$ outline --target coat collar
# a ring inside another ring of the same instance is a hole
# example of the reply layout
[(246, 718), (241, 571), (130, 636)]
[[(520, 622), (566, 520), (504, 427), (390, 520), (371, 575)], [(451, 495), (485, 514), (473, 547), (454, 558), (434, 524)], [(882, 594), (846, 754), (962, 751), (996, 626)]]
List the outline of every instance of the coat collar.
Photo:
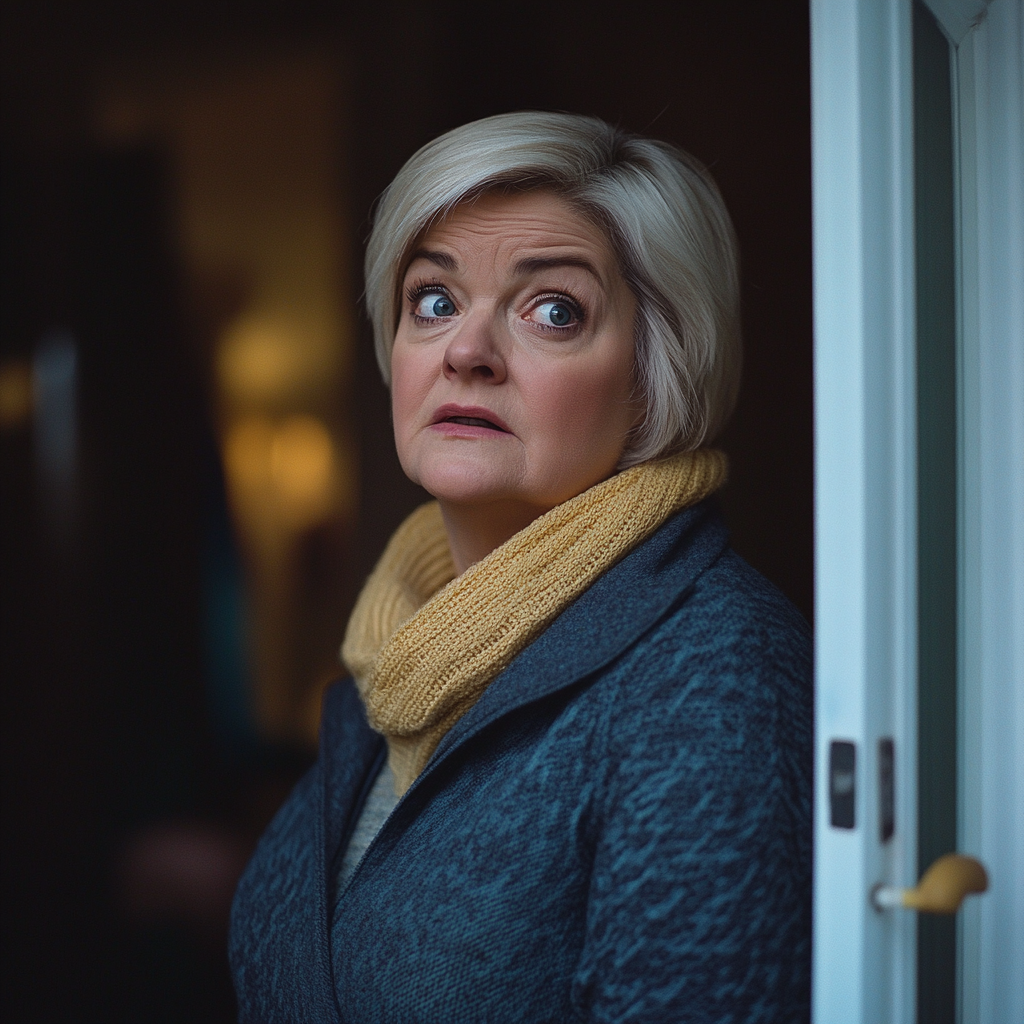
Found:
[(725, 550), (729, 535), (713, 497), (678, 513), (591, 586), (501, 673), (473, 706), (442, 739), (422, 774), (409, 790), (410, 794), (456, 749), (499, 718), (576, 683), (606, 666), (651, 628)]
[[(503, 716), (575, 684), (609, 664), (657, 622), (721, 554), (728, 544), (728, 533), (713, 497), (678, 513), (591, 586), (498, 676), (475, 704), (442, 739), (426, 767), (401, 800), (403, 805), (444, 760), (473, 736)], [(324, 845), (327, 851), (337, 851), (350, 834), (376, 772), (370, 770), (384, 758), (383, 738), (370, 728), (354, 685), (350, 680), (328, 693), (321, 744)], [(329, 857), (324, 863), (325, 876), (333, 870)]]

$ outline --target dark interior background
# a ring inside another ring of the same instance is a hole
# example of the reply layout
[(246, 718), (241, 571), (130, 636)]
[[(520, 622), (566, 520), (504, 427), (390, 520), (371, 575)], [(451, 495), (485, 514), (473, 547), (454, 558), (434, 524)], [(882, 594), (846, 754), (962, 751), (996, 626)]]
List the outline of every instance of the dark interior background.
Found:
[[(802, 0), (616, 4), (411, 2), (126, 0), (5, 0), (2, 6), (2, 272), (0, 358), (28, 359), (46, 332), (68, 327), (79, 337), (80, 486), (69, 523), (47, 522), (28, 427), (5, 429), (0, 440), (0, 598), (2, 602), (2, 940), (0, 1014), (16, 1021), (214, 1021), (234, 1019), (224, 951), (230, 891), (256, 836), (310, 757), (310, 752), (225, 729), (204, 668), (203, 594), (210, 572), (209, 537), (230, 531), (202, 371), (194, 357), (182, 301), (166, 159), (157, 148), (108, 151), (90, 135), (90, 88), (98, 69), (127, 55), (167, 60), (316, 44), (335, 52), (348, 82), (340, 195), (353, 231), (352, 266), (359, 267), (371, 203), (414, 149), (447, 128), (496, 112), (527, 108), (579, 111), (682, 145), (710, 166), (735, 220), (742, 252), (745, 371), (739, 409), (720, 443), (730, 456), (731, 476), (723, 498), (736, 549), (784, 590), (810, 619), (813, 604), (809, 16)], [(353, 595), (395, 526), (422, 496), (401, 475), (391, 442), (387, 397), (374, 365), (368, 328), (361, 317), (351, 402), (362, 479), (353, 535), (340, 565), (345, 593)], [(123, 865), (156, 834), (163, 857), (203, 861), (190, 890), (154, 896)]]

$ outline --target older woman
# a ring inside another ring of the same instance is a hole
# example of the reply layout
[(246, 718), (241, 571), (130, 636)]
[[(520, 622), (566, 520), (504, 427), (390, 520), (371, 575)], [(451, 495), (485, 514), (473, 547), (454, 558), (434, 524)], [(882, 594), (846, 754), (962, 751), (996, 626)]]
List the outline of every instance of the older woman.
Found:
[(319, 761), (274, 819), (239, 886), (233, 913), (231, 956), (242, 1021), (448, 1022), (517, 1021), (801, 1021), (809, 1015), (811, 660), (808, 627), (780, 593), (731, 551), (712, 494), (725, 480), (725, 457), (707, 447), (732, 411), (739, 375), (738, 283), (733, 233), (717, 188), (694, 160), (664, 144), (630, 136), (594, 119), (545, 112), (491, 117), (449, 132), (414, 154), (381, 200), (367, 254), (367, 298), (382, 372), (391, 385), (395, 441), (404, 471), (436, 498), (401, 525), (365, 586), (348, 626), (342, 656), (352, 675), (326, 694)]

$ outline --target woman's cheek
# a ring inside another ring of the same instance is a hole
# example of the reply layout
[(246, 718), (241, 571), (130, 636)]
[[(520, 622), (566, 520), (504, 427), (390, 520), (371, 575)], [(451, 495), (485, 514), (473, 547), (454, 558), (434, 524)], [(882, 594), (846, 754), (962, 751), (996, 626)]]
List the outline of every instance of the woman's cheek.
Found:
[(416, 361), (410, 358), (408, 353), (396, 343), (392, 356), (392, 380), (391, 385), (392, 415), (396, 441), (408, 435), (414, 425), (414, 421), (420, 405), (416, 397), (421, 388), (418, 379)]
[(625, 405), (628, 400), (628, 391), (624, 384), (624, 376), (617, 366), (599, 366), (588, 366), (571, 381), (566, 381), (560, 391), (557, 403), (563, 413), (566, 428), (577, 434), (583, 440), (602, 446), (624, 431)]

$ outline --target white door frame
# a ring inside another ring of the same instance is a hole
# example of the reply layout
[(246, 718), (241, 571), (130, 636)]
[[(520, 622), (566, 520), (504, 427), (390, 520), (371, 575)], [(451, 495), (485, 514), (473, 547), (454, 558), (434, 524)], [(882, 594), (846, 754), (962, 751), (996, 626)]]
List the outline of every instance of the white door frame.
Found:
[[(869, 891), (876, 882), (906, 883), (916, 870), (916, 785), (911, 766), (916, 758), (916, 448), (912, 88), (910, 3), (885, 0), (811, 0), (815, 378), (815, 524), (816, 737), (813, 1019), (820, 1022), (870, 1024), (913, 1021), (915, 978), (914, 919), (907, 913), (878, 914), (870, 905)], [(855, 743), (855, 828), (842, 830), (831, 825), (829, 762), (831, 743), (838, 740)], [(879, 837), (878, 742), (888, 736), (895, 742), (895, 834), (885, 845)]]
[[(911, 912), (875, 912), (868, 897), (875, 882), (908, 885), (916, 881), (916, 450), (911, 0), (811, 0), (816, 442), (816, 766), (813, 1019), (822, 1023), (911, 1024), (915, 1020), (916, 926)], [(1024, 1019), (1024, 200), (1022, 60), (1024, 28), (1021, 0), (926, 0), (953, 45), (958, 188), (960, 456), (960, 847), (988, 866), (992, 891), (966, 906), (961, 927), (962, 1024), (1015, 1024)], [(828, 754), (833, 739), (856, 744), (854, 829), (832, 827)], [(879, 739), (892, 737), (896, 754), (896, 829), (888, 844), (879, 835)]]

